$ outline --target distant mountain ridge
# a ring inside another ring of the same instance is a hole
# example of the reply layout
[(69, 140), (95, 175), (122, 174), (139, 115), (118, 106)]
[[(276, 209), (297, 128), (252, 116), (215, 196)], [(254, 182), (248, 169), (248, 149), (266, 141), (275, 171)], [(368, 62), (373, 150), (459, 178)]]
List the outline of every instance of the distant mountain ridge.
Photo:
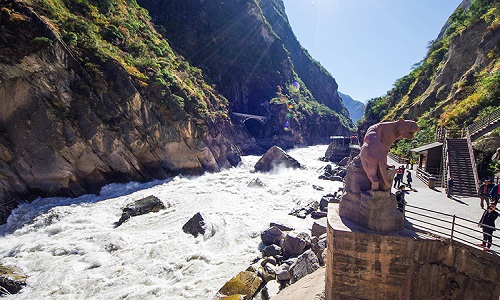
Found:
[(339, 94), (342, 99), (345, 106), (349, 112), (349, 114), (353, 122), (356, 123), (363, 117), (365, 108), (365, 104), (363, 102), (355, 100), (351, 97), (348, 95), (339, 92)]

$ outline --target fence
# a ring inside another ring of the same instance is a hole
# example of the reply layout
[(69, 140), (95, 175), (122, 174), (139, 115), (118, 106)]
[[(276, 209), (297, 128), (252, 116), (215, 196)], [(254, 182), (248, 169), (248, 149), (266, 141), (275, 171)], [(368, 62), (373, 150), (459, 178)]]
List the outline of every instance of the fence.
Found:
[[(437, 168), (428, 168), (427, 171), (421, 168), (417, 168), (416, 176), (424, 183), (427, 185), (429, 184), (429, 178), (435, 178), (435, 185), (438, 186), (442, 186), (443, 182), (443, 177), (440, 173), (440, 170)], [(432, 172), (432, 173), (426, 172), (428, 171)], [(437, 173), (438, 174), (431, 174), (433, 173)]]
[[(478, 221), (474, 221), (459, 217), (455, 215), (444, 213), (423, 208), (406, 204), (403, 211), (406, 220), (409, 221), (412, 228), (417, 229), (424, 230), (433, 234), (448, 238), (452, 241), (455, 240), (467, 244), (475, 246), (475, 245), (483, 243), (483, 234), (485, 234), (492, 237), (493, 239), (491, 250), (495, 252), (500, 251), (500, 244), (494, 242), (497, 236), (483, 233), (479, 225)], [(495, 230), (496, 228), (485, 225), (482, 226)]]

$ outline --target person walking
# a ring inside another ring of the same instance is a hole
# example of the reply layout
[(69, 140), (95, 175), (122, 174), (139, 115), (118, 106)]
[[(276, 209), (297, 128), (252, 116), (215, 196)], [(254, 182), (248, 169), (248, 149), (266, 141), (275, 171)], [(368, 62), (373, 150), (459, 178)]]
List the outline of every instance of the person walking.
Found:
[(448, 199), (449, 198), (451, 198), (453, 191), (454, 181), (454, 177), (452, 176), (450, 176), (447, 182), (447, 188), (446, 190)]
[(412, 176), (410, 171), (408, 169), (406, 176), (407, 184), (410, 189), (412, 189), (412, 185), (411, 187), (412, 181)]
[(488, 208), (483, 214), (479, 222), (478, 227), (482, 227), (483, 233), (483, 240), (482, 244), (477, 245), (483, 247), (483, 251), (487, 251), (491, 248), (493, 233), (496, 230), (495, 225), (495, 221), (500, 214), (496, 211), (496, 204), (491, 204)]
[(489, 193), (491, 198), (492, 203), (497, 204), (500, 198), (500, 184), (497, 183), (497, 184), (492, 187)]
[(484, 202), (486, 203), (486, 207), (488, 207), (490, 203), (490, 192), (493, 186), (488, 178), (480, 185), (478, 192), (481, 202), (480, 200), (480, 205), (483, 210), (484, 208)]

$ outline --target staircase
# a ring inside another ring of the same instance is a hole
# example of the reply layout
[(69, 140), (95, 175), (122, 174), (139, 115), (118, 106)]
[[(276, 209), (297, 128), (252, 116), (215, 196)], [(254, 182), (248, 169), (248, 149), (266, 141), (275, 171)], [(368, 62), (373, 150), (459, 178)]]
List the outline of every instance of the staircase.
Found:
[(453, 194), (464, 196), (477, 196), (476, 184), (474, 174), (472, 171), (474, 167), (471, 161), (467, 139), (446, 139), (446, 144), (448, 162), (447, 166), (449, 174), (454, 177), (454, 183)]

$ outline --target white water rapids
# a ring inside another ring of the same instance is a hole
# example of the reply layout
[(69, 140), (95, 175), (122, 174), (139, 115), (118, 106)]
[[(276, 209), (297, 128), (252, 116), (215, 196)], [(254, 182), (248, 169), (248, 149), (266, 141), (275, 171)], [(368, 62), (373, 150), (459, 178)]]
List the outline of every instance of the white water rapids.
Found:
[[(319, 160), (325, 153), (326, 145), (290, 150), (289, 154), (300, 162), (305, 168), (300, 170), (282, 169), (267, 173), (253, 172), (253, 167), (260, 157), (247, 155), (240, 166), (217, 173), (195, 177), (179, 176), (167, 180), (145, 183), (112, 184), (103, 188), (99, 196), (87, 195), (77, 198), (43, 198), (22, 205), (13, 212), (7, 224), (0, 226), (0, 264), (19, 266), (28, 276), (27, 285), (19, 294), (8, 296), (4, 299), (197, 299), (204, 300), (211, 299), (228, 280), (248, 267), (253, 259), (261, 256), (259, 248), (260, 232), (268, 228), (270, 222), (281, 223), (309, 233), (313, 222), (309, 217), (304, 220), (287, 214), (297, 205), (314, 200), (319, 201), (324, 194), (336, 192), (342, 183), (317, 179), (327, 164)], [(153, 194), (165, 203), (167, 208), (158, 212), (133, 217), (117, 228), (113, 225), (120, 218), (124, 205)], [(195, 237), (182, 231), (182, 226), (197, 212), (201, 213), (211, 227), (204, 236)], [(324, 187), (323, 191), (314, 189), (312, 184)]]

